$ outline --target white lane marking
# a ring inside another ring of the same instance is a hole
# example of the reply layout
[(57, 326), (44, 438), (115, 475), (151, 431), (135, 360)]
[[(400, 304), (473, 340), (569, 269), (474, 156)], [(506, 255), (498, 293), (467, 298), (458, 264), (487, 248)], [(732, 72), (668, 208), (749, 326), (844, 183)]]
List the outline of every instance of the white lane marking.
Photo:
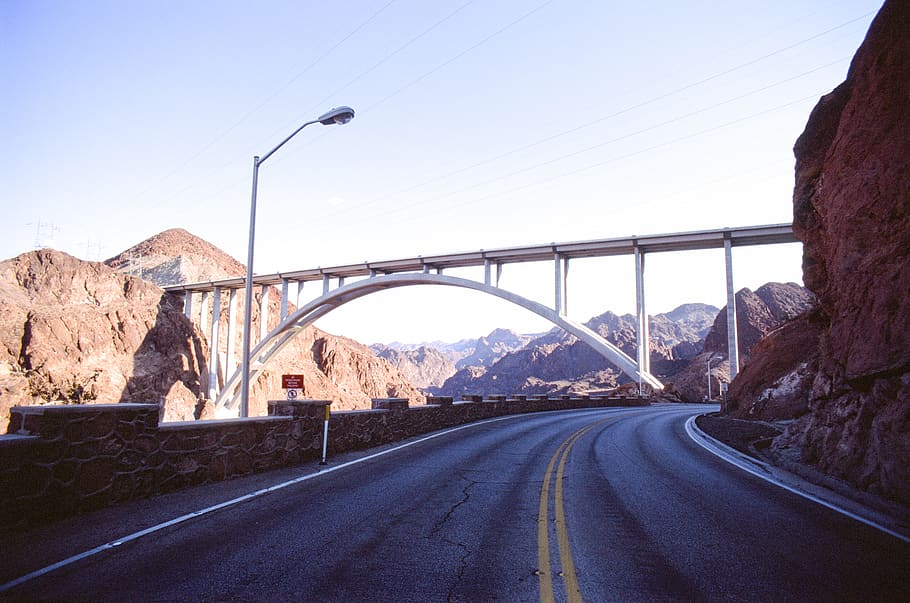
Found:
[(885, 533), (909, 544), (910, 536), (896, 531), (869, 517), (863, 516), (806, 491), (796, 486), (791, 485), (777, 478), (769, 465), (734, 449), (712, 438), (703, 432), (695, 423), (696, 416), (692, 416), (686, 421), (685, 428), (687, 433), (694, 442), (721, 459), (751, 474), (777, 486)]
[[(470, 423), (438, 432), (413, 441), (409, 442), (338, 465), (322, 469), (316, 472), (251, 492), (246, 494), (181, 516), (114, 540), (24, 575), (0, 586), (0, 593), (79, 561), (181, 523), (256, 498), (353, 465), (371, 460), (426, 441), (462, 430), (500, 421), (531, 415), (538, 415), (543, 413), (525, 413), (494, 418)], [(556, 412), (572, 412), (580, 410), (614, 410), (609, 408), (590, 408)]]

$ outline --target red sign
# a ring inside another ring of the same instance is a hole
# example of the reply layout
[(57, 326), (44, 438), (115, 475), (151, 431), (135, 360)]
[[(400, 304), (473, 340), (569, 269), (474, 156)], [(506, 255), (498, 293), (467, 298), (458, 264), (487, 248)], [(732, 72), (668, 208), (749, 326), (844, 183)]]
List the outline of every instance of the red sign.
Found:
[(303, 389), (303, 383), (304, 379), (303, 375), (295, 374), (286, 374), (282, 376), (282, 389)]

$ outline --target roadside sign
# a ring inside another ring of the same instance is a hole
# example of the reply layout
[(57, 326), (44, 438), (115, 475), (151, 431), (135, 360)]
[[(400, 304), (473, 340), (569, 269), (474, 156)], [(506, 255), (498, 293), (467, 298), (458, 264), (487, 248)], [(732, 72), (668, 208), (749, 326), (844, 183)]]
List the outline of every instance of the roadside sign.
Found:
[(303, 389), (303, 375), (297, 374), (283, 374), (282, 377), (282, 389)]
[(287, 400), (295, 400), (303, 396), (303, 384), (304, 380), (302, 374), (284, 374), (282, 377), (282, 387), (286, 392), (286, 396)]

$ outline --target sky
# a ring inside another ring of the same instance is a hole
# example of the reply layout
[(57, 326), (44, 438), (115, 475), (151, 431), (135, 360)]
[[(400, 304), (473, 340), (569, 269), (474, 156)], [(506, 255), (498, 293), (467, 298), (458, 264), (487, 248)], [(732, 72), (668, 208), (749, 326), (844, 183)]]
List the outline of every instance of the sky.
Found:
[[(86, 260), (104, 260), (165, 229), (182, 227), (246, 263), (253, 155), (264, 155), (302, 124), (339, 105), (354, 107), (357, 117), (345, 126), (310, 125), (261, 165), (259, 177), (254, 270), (259, 274), (462, 251), (787, 222), (792, 222), (793, 146), (817, 100), (841, 82), (882, 0), (659, 1), (555, 0), (370, 0), (226, 2), (182, 0), (0, 0), (0, 181), (0, 260), (46, 245)], [(552, 326), (526, 311), (479, 292), (424, 286), (369, 295), (319, 320), (319, 328), (366, 343), (450, 341), (487, 334), (497, 326), (533, 334)], [(647, 255), (645, 276), (648, 313), (666, 312), (685, 302), (726, 304), (723, 251)], [(571, 261), (568, 285), (568, 315), (582, 322), (605, 311), (635, 312), (632, 257)], [(768, 281), (802, 282), (800, 244), (733, 249), (735, 288), (756, 288)], [(506, 265), (500, 286), (552, 306), (553, 264)], [(451, 274), (482, 280), (482, 269)]]

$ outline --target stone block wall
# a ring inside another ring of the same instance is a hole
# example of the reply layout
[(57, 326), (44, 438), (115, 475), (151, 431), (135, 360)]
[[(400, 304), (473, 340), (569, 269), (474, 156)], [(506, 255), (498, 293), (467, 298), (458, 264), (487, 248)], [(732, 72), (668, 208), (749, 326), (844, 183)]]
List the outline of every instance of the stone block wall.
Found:
[[(320, 459), (325, 411), (330, 402), (325, 400), (270, 401), (268, 417), (161, 424), (158, 404), (101, 404), (97, 405), (13, 407), (7, 434), (0, 438), (0, 529), (22, 526), (197, 485)], [(595, 407), (647, 405), (646, 401), (610, 398), (564, 398), (535, 400), (503, 399), (453, 403), (450, 399), (409, 409), (407, 399), (376, 399), (374, 410), (331, 412), (328, 442), (329, 455), (390, 443), (425, 433), (493, 417), (530, 412)]]

